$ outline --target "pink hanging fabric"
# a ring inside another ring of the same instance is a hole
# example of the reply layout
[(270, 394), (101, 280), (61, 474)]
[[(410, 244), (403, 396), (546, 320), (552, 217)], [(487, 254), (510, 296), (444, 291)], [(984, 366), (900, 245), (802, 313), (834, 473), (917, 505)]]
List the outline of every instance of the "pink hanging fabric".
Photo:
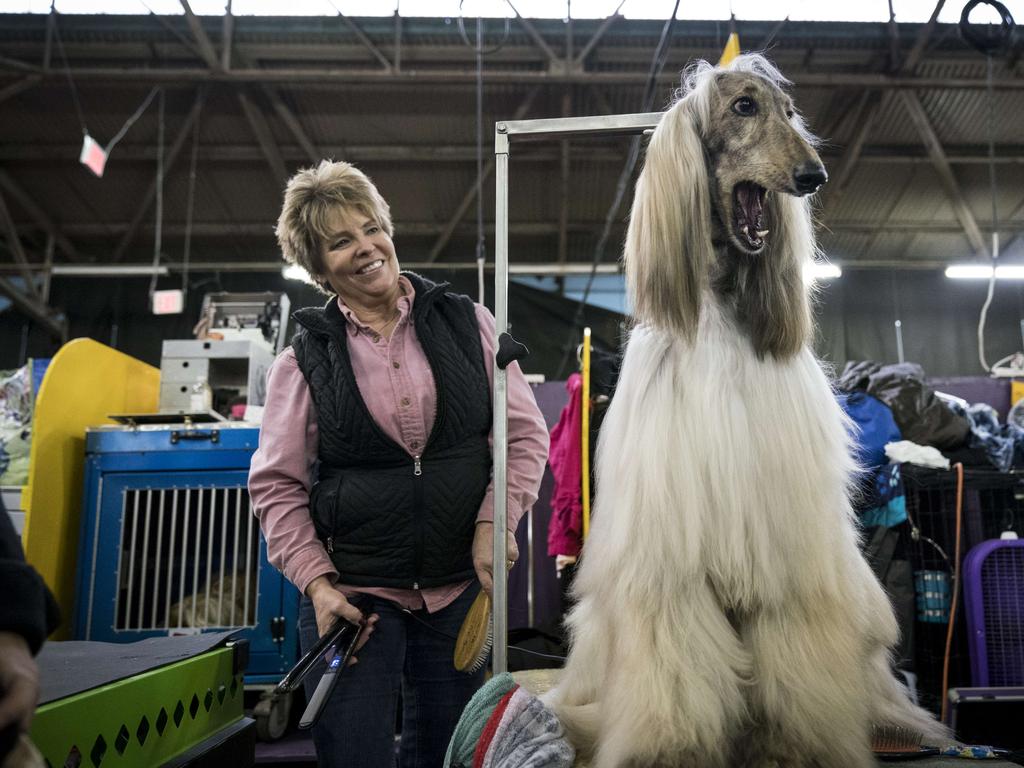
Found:
[(579, 556), (582, 544), (582, 501), (581, 497), (582, 457), (582, 378), (579, 373), (573, 373), (565, 383), (569, 399), (550, 435), (549, 463), (554, 477), (554, 488), (551, 500), (552, 513), (548, 530), (548, 556), (564, 555)]

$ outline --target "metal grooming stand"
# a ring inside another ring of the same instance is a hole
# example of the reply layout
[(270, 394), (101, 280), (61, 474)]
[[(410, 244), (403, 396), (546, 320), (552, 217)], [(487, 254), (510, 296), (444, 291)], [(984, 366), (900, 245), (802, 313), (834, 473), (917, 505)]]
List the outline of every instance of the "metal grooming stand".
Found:
[(493, 437), (495, 500), (494, 504), (493, 579), (493, 645), (492, 668), (495, 675), (507, 671), (507, 646), (508, 618), (507, 569), (500, 566), (507, 561), (507, 458), (508, 452), (507, 415), (507, 365), (520, 356), (515, 352), (502, 354), (512, 341), (508, 333), (508, 185), (510, 141), (555, 140), (573, 136), (634, 135), (650, 131), (659, 124), (663, 112), (588, 117), (541, 119), (497, 122), (495, 130), (496, 190), (495, 304), (497, 348), (494, 382)]

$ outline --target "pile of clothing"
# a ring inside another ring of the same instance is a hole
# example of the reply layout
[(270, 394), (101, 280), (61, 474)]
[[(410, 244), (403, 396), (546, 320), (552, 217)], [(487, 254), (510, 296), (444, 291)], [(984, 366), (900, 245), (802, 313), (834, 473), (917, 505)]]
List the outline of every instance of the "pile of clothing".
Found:
[[(901, 444), (888, 451), (894, 460), (947, 469), (950, 461), (959, 461), (968, 466), (993, 467), (1005, 473), (1015, 466), (1024, 465), (1024, 429), (1012, 422), (1000, 423), (997, 411), (985, 403), (969, 404), (962, 399), (939, 393), (926, 384), (924, 370), (915, 363), (884, 365), (869, 361), (849, 362), (837, 382), (838, 389), (845, 393), (857, 393), (869, 396), (889, 409), (899, 434), (893, 441)], [(874, 462), (862, 462), (868, 466), (875, 466)]]
[(536, 697), (517, 684), (508, 672), (494, 677), (477, 692), (467, 705), (454, 732), (445, 757), (444, 768), (571, 768), (575, 759), (575, 751), (566, 738), (563, 727), (555, 715)]

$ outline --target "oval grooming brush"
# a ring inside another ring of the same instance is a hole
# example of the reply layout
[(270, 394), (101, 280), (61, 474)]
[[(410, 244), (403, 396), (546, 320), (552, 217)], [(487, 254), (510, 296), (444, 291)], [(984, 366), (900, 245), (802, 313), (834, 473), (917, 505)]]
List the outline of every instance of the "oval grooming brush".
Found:
[(978, 746), (954, 744), (937, 747), (921, 745), (922, 733), (897, 725), (874, 725), (872, 729), (872, 748), (877, 759), (881, 761), (897, 761), (914, 759), (922, 757), (940, 755), (959, 758), (989, 760), (994, 759), (1005, 759), (1009, 754), (1007, 750), (997, 749), (987, 746)]
[(922, 746), (921, 741), (923, 734), (898, 725), (872, 725), (872, 749), (877, 759), (881, 761), (894, 761), (914, 759), (938, 755), (940, 751), (936, 748)]
[(458, 634), (453, 655), (454, 666), (457, 670), (468, 673), (477, 672), (485, 663), (490, 653), (493, 642), (493, 626), (491, 620), (491, 601), (487, 593), (481, 590), (469, 609)]

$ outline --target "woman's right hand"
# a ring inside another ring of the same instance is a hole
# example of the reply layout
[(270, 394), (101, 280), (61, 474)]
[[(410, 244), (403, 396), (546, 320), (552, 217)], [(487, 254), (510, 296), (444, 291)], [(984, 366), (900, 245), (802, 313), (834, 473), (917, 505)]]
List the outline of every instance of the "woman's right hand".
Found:
[[(364, 616), (326, 576), (319, 576), (309, 584), (306, 591), (313, 604), (317, 623), (318, 636), (323, 637), (331, 628), (339, 616), (354, 624), (364, 623)], [(356, 653), (363, 647), (372, 632), (379, 617), (376, 613), (365, 618), (365, 627), (356, 647)]]

